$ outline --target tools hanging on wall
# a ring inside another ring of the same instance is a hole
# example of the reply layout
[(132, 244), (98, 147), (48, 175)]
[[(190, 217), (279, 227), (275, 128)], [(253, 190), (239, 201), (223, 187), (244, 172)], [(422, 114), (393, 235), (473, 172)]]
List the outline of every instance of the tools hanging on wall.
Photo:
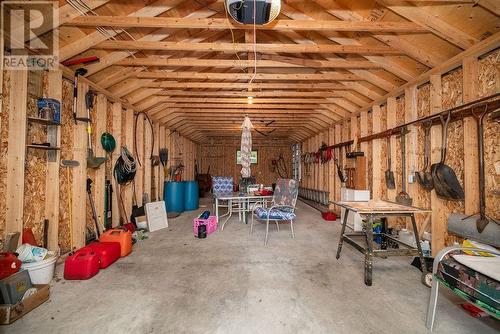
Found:
[(439, 115), (442, 127), (442, 139), (441, 158), (440, 162), (436, 163), (431, 166), (431, 171), (435, 190), (438, 196), (448, 200), (464, 200), (465, 196), (463, 189), (453, 169), (449, 166), (445, 164), (447, 148), (447, 133), (448, 127), (451, 117), (451, 113), (448, 111), (445, 121), (443, 113)]
[(401, 176), (402, 186), (401, 184), (402, 189), (396, 197), (396, 202), (403, 205), (411, 206), (414, 200), (410, 196), (406, 191), (406, 139), (406, 135), (409, 131), (408, 132), (405, 126), (401, 130), (400, 138), (401, 142), (402, 158), (402, 171)]
[(431, 172), (428, 170), (430, 163), (430, 144), (431, 146), (430, 137), (430, 131), (432, 126), (432, 122), (430, 121), (423, 124), (424, 130), (424, 165), (422, 170), (414, 173), (418, 182), (423, 188), (430, 191), (434, 188), (434, 185)]

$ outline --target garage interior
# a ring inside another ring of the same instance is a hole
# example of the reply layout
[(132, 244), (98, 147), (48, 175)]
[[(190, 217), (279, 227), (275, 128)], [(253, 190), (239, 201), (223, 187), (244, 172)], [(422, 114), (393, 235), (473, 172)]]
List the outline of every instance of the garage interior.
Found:
[[(493, 0), (156, 0), (63, 0), (42, 2), (2, 1), (0, 137), (0, 279), (0, 333), (238, 333), (496, 333), (500, 332), (500, 2)], [(37, 281), (34, 266), (48, 262), (46, 281)], [(111, 249), (119, 253), (108, 267), (103, 264)], [(23, 64), (23, 59), (38, 59), (38, 63)], [(22, 284), (25, 295), (13, 291)]]

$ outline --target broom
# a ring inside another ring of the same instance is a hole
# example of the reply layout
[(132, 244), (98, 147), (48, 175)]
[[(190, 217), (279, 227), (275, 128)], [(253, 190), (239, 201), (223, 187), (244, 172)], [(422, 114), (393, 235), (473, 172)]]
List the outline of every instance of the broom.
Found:
[(167, 169), (168, 158), (168, 149), (164, 148), (163, 148), (159, 150), (159, 155), (160, 161), (163, 166), (164, 170), (164, 176), (166, 179), (168, 168)]

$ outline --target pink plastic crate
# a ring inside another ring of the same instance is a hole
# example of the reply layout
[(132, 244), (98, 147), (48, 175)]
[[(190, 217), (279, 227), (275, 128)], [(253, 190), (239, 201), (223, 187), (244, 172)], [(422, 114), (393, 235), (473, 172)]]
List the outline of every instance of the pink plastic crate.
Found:
[(207, 219), (197, 219), (199, 218), (194, 219), (193, 230), (194, 235), (198, 237), (198, 226), (202, 224), (206, 225), (207, 227), (207, 235), (208, 235), (216, 231), (218, 225), (216, 216), (209, 216), (209, 218)]

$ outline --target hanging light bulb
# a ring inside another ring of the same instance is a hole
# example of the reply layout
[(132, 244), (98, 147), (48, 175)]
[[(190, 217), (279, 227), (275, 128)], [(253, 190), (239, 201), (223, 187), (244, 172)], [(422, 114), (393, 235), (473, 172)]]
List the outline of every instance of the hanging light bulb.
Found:
[(248, 104), (253, 104), (253, 96), (248, 96), (247, 99)]

